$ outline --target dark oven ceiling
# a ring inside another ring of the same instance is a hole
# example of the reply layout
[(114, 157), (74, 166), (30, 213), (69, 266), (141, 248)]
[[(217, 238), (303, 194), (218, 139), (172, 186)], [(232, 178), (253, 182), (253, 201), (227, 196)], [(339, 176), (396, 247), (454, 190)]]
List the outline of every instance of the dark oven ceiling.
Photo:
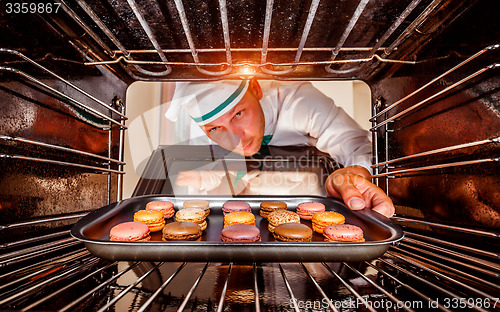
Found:
[[(61, 5), (57, 13), (31, 14), (23, 15), (2, 13), (2, 27), (9, 35), (0, 40), (1, 47), (24, 50), (28, 56), (46, 61), (65, 61), (71, 69), (71, 61), (89, 64), (103, 64), (127, 81), (142, 80), (210, 79), (239, 78), (247, 72), (260, 79), (357, 79), (369, 80), (386, 72), (393, 72), (395, 68), (413, 66), (415, 61), (422, 61), (418, 53), (449, 24), (482, 1), (444, 0), (363, 0), (359, 1), (337, 0), (288, 1), (194, 0), (190, 1), (124, 0), (101, 1), (93, 0), (57, 0)], [(440, 42), (443, 53), (425, 55), (440, 58), (452, 47), (462, 46), (454, 36)]]

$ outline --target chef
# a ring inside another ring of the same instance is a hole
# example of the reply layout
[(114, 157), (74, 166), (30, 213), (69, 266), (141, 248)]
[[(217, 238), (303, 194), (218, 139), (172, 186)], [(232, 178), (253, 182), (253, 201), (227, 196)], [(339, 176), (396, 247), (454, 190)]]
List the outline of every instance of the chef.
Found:
[(258, 152), (263, 145), (311, 145), (328, 154), (344, 167), (331, 174), (326, 181), (326, 190), (329, 195), (343, 200), (349, 208), (354, 210), (370, 208), (388, 217), (393, 216), (394, 208), (392, 202), (381, 189), (371, 182), (371, 145), (367, 130), (363, 129), (328, 97), (315, 88), (308, 82), (256, 81), (258, 80), (226, 80), (211, 82), (177, 82), (173, 100), (167, 115), (169, 119), (174, 120), (181, 106), (210, 139), (226, 149), (245, 156), (251, 156)]

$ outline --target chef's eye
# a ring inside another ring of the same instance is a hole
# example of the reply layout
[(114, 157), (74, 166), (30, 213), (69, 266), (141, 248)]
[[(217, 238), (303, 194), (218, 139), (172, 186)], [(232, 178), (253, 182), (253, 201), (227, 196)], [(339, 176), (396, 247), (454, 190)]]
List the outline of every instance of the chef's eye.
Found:
[(243, 110), (239, 111), (233, 116), (237, 117), (240, 117), (242, 115), (243, 111)]
[(209, 129), (208, 132), (213, 132), (218, 130), (220, 128), (218, 127), (213, 127)]

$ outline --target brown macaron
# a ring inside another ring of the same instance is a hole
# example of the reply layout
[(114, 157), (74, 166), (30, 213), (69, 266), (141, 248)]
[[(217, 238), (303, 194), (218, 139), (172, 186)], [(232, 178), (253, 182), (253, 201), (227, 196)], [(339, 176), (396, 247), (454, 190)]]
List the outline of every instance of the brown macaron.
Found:
[(300, 218), (298, 214), (292, 211), (284, 210), (279, 209), (281, 210), (276, 210), (269, 214), (267, 219), (269, 223), (268, 228), (271, 233), (274, 232), (274, 228), (279, 225), (281, 224), (288, 223), (300, 223)]
[(265, 219), (267, 219), (268, 215), (272, 212), (276, 210), (286, 210), (288, 205), (284, 202), (280, 201), (265, 201), (260, 204), (260, 210), (259, 214)]
[(285, 223), (279, 225), (275, 227), (273, 234), (274, 238), (277, 240), (291, 242), (308, 242), (312, 240), (313, 231), (306, 225), (298, 223)]
[(166, 241), (171, 240), (197, 240), (201, 239), (202, 230), (201, 230), (200, 226), (195, 223), (189, 222), (173, 222), (167, 224), (163, 229), (162, 236), (162, 240)]

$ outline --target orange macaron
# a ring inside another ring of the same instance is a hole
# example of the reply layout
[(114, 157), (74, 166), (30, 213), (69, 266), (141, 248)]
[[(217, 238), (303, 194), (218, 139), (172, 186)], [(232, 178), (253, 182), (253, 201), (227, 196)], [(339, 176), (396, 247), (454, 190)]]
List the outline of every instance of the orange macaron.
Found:
[(134, 222), (140, 222), (146, 224), (149, 228), (151, 232), (154, 232), (162, 230), (165, 225), (165, 221), (163, 213), (159, 211), (141, 210), (137, 211), (134, 215)]
[(255, 225), (255, 217), (251, 212), (241, 211), (236, 211), (238, 212), (233, 212), (229, 213), (224, 216), (224, 227), (231, 225), (238, 224), (244, 224)]
[(175, 212), (173, 203), (169, 201), (151, 201), (153, 202), (148, 202), (146, 206), (146, 210), (157, 211), (163, 212), (164, 218), (170, 218), (174, 216)]
[(328, 226), (331, 225), (343, 224), (345, 222), (345, 218), (342, 214), (330, 211), (323, 211), (325, 212), (321, 212), (313, 214), (312, 219), (312, 226), (314, 231), (322, 234), (323, 233), (323, 229)]

